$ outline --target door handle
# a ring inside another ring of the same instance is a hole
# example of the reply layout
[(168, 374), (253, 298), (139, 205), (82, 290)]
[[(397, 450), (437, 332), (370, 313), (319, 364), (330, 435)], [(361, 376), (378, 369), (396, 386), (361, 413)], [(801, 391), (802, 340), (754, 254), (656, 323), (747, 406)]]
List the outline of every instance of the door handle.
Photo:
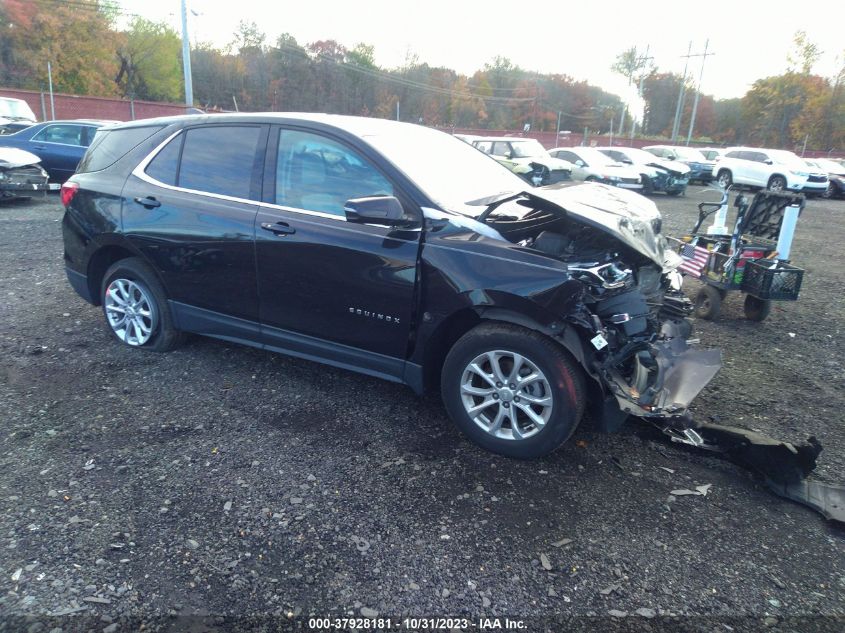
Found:
[(296, 232), (295, 229), (288, 224), (284, 222), (278, 222), (274, 224), (272, 223), (262, 223), (260, 228), (271, 232), (278, 236), (282, 235), (293, 234)]
[(154, 197), (150, 196), (144, 197), (146, 198), (135, 197), (134, 202), (141, 205), (148, 209), (156, 208), (161, 206), (161, 202), (157, 201)]

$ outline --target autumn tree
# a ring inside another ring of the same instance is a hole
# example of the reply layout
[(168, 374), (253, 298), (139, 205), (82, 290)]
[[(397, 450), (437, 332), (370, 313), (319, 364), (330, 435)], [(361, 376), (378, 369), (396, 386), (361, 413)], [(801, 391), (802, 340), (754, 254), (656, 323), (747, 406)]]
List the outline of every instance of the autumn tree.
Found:
[(0, 76), (22, 88), (39, 89), (46, 87), (48, 82), (47, 62), (51, 62), (54, 91), (78, 94), (112, 95), (118, 92), (114, 79), (119, 66), (115, 55), (117, 35), (113, 27), (114, 13), (95, 0), (76, 0), (72, 3), (55, 3), (47, 4), (25, 0), (5, 0), (0, 11), (0, 30), (3, 34), (0, 54), (3, 64)]
[(181, 49), (181, 40), (179, 34), (164, 23), (153, 22), (140, 17), (135, 17), (130, 24), (128, 31), (123, 33), (116, 53), (120, 67), (115, 79), (123, 96), (156, 101), (178, 101), (181, 97), (182, 84)]

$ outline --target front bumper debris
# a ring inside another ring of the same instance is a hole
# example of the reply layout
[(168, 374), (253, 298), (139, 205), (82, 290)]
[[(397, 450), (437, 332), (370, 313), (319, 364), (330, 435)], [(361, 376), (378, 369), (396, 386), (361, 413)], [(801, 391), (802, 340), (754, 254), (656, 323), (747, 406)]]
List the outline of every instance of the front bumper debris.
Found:
[(18, 197), (27, 193), (49, 191), (48, 175), (39, 165), (27, 165), (0, 169), (0, 199), (5, 198)]
[(668, 425), (662, 428), (663, 432), (675, 441), (720, 454), (736, 464), (761, 476), (768, 488), (778, 495), (810, 507), (831, 520), (845, 523), (845, 487), (805, 480), (815, 468), (817, 459), (822, 450), (821, 445), (814, 436), (799, 444), (782, 441), (746, 429), (707, 423), (696, 425), (694, 429), (686, 428), (681, 429)]

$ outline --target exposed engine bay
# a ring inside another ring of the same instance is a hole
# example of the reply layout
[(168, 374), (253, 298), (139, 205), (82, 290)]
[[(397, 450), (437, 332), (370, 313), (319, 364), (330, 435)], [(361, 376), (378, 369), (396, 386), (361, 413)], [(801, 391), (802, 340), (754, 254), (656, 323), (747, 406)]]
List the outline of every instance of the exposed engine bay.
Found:
[[(671, 264), (660, 265), (651, 257), (620, 241), (617, 236), (586, 222), (578, 215), (560, 211), (559, 206), (533, 196), (504, 203), (482, 219), (504, 239), (524, 248), (536, 250), (566, 263), (571, 277), (581, 281), (584, 289), (577, 312), (563, 316), (579, 333), (589, 352), (586, 368), (601, 385), (605, 395), (616, 401), (617, 407), (605, 407), (603, 425), (615, 429), (629, 414), (663, 420), (683, 437), (691, 432), (692, 422), (686, 412), (687, 406), (722, 367), (719, 350), (695, 350), (687, 340), (693, 329), (688, 318), (693, 305), (680, 289), (680, 276)], [(661, 227), (660, 216), (647, 221), (648, 230), (657, 241)], [(619, 221), (631, 225), (631, 218)]]

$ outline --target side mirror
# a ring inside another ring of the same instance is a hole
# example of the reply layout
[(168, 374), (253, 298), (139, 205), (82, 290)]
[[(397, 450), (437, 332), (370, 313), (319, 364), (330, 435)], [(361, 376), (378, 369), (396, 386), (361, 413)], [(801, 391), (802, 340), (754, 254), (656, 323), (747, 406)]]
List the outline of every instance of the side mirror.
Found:
[(773, 160), (771, 159), (767, 159), (763, 162), (768, 165), (772, 165), (773, 164)]
[(364, 224), (368, 223), (389, 226), (393, 226), (404, 223), (404, 211), (398, 199), (392, 196), (374, 196), (347, 200), (344, 206), (345, 213), (347, 221)]
[(678, 158), (677, 154), (673, 153), (669, 153), (666, 157), (670, 160), (677, 160)]
[(583, 160), (579, 159), (575, 161), (575, 165), (579, 167), (585, 167), (586, 165), (586, 164)]
[(622, 158), (621, 162), (625, 164), (632, 165), (633, 163), (633, 161), (631, 159), (627, 158)]

